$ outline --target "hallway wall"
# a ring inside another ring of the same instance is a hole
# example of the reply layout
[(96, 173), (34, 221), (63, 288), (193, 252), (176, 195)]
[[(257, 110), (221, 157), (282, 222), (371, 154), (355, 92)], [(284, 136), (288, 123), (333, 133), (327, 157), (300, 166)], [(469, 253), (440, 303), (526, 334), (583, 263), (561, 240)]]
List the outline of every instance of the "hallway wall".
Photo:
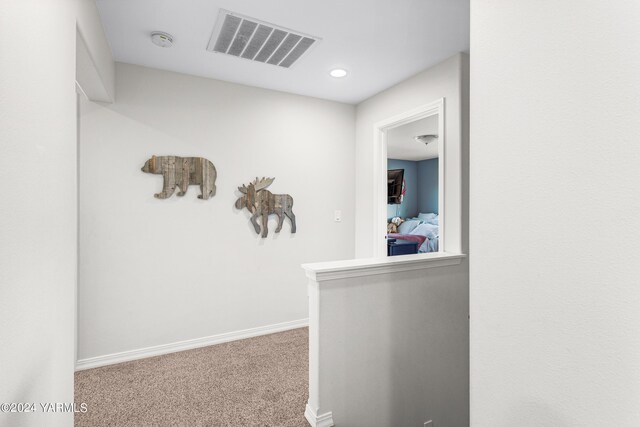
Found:
[(472, 118), (470, 275), (471, 331), (471, 418), (473, 427), (530, 426), (578, 426), (597, 425), (632, 427), (640, 425), (640, 262), (640, 234), (638, 184), (640, 180), (640, 79), (640, 36), (638, 30), (640, 3), (633, 1), (604, 2), (597, 0), (529, 0), (517, 1), (471, 0)]
[[(81, 106), (80, 188), (80, 231), (79, 360), (88, 359), (191, 340), (282, 324), (302, 325), (308, 317), (305, 275), (299, 264), (314, 261), (352, 258), (354, 253), (354, 106), (125, 64), (117, 64), (117, 102), (109, 105), (85, 102)], [(152, 155), (205, 156), (217, 166), (217, 195), (208, 201), (198, 200), (199, 188), (192, 185), (185, 196), (159, 200), (152, 196), (162, 188), (162, 176), (140, 172), (145, 161)], [(289, 219), (277, 235), (275, 215), (269, 222), (269, 237), (261, 240), (250, 223), (248, 211), (237, 211), (233, 204), (240, 195), (237, 188), (258, 176), (276, 177), (269, 189), (274, 193), (289, 193), (293, 196), (298, 232), (291, 235)], [(332, 221), (335, 209), (342, 210), (342, 222)]]
[[(0, 410), (0, 425), (25, 426), (70, 426), (73, 422), (73, 412), (43, 413), (39, 403), (73, 403), (73, 382), (75, 327), (75, 301), (77, 266), (77, 143), (75, 78), (76, 74), (76, 27), (98, 18), (94, 3), (89, 0), (60, 0), (54, 1), (18, 0), (2, 2), (0, 9), (0, 110), (0, 140), (3, 146), (0, 161), (0, 179), (4, 186), (0, 211), (0, 364), (0, 403), (36, 403), (37, 413), (8, 413)], [(91, 32), (92, 43), (99, 43), (104, 36), (97, 28)], [(102, 57), (102, 64), (109, 66), (110, 54), (108, 47)]]
[(374, 255), (373, 217), (374, 205), (373, 198), (374, 194), (372, 180), (374, 163), (373, 159), (374, 125), (381, 121), (445, 97), (445, 127), (444, 132), (446, 136), (445, 177), (445, 185), (448, 190), (446, 212), (447, 219), (444, 226), (446, 235), (445, 242), (446, 250), (453, 253), (465, 252), (467, 248), (466, 223), (466, 199), (467, 195), (466, 162), (466, 120), (464, 87), (468, 65), (468, 55), (460, 53), (358, 104), (356, 111), (356, 215), (356, 258), (368, 258)]

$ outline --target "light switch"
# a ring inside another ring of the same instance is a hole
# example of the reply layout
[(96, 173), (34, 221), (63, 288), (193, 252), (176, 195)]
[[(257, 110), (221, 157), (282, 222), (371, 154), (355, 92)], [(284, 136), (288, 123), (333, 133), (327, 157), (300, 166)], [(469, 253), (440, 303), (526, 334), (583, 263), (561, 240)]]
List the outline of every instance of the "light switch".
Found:
[(342, 220), (342, 214), (341, 210), (335, 210), (334, 213), (334, 221), (337, 222), (341, 222)]

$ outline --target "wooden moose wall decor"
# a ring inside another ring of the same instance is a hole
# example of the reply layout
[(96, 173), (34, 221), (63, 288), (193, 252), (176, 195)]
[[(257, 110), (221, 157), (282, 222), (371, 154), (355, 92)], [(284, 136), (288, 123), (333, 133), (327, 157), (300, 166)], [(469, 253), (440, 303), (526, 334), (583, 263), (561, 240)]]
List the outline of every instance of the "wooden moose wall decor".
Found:
[(215, 195), (216, 191), (215, 181), (217, 176), (216, 170), (212, 162), (204, 158), (198, 157), (157, 156), (153, 155), (144, 165), (141, 169), (144, 173), (159, 174), (163, 175), (163, 187), (162, 192), (154, 194), (154, 197), (164, 199), (171, 197), (175, 190), (176, 186), (182, 190), (177, 193), (178, 196), (185, 196), (189, 185), (200, 185), (201, 193), (198, 198), (206, 200)]
[[(269, 191), (264, 189), (273, 182), (275, 178), (263, 178), (260, 180), (257, 178), (247, 186), (238, 187), (238, 189), (243, 195), (236, 201), (235, 206), (238, 209), (247, 208), (252, 214), (251, 221), (257, 234), (262, 233), (262, 238), (266, 238), (268, 233), (267, 223), (269, 215), (274, 214), (278, 216), (278, 225), (275, 231), (277, 234), (282, 228), (285, 214), (291, 221), (291, 233), (296, 233), (296, 223), (295, 216), (292, 210), (293, 202), (293, 198), (287, 194), (273, 194)], [(262, 231), (256, 219), (259, 217), (262, 219)]]

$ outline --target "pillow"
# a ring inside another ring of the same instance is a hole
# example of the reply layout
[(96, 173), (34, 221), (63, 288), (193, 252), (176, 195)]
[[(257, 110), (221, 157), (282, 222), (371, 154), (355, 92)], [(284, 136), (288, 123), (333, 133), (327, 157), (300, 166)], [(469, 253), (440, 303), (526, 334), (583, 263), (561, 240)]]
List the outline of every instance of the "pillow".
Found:
[(416, 235), (421, 235), (431, 239), (437, 238), (439, 233), (439, 226), (427, 223), (423, 223), (414, 228), (409, 234)]
[(438, 215), (434, 213), (419, 213), (418, 217), (421, 221), (425, 222), (429, 222), (435, 218), (438, 218)]
[(434, 218), (425, 222), (426, 223), (436, 225), (436, 226), (439, 225), (439, 217), (435, 217), (437, 218)]
[(419, 224), (420, 226), (420, 221), (418, 220), (408, 220), (404, 222), (398, 227), (398, 233), (403, 234), (410, 234)]

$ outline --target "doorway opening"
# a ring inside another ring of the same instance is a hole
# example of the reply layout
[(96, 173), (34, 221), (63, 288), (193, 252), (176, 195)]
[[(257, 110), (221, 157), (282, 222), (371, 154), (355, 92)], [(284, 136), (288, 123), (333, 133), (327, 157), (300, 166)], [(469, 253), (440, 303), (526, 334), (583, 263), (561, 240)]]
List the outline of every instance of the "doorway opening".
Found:
[(375, 182), (376, 205), (374, 223), (374, 252), (377, 257), (418, 254), (431, 254), (443, 251), (444, 189), (444, 98), (432, 103), (393, 117), (375, 125)]

